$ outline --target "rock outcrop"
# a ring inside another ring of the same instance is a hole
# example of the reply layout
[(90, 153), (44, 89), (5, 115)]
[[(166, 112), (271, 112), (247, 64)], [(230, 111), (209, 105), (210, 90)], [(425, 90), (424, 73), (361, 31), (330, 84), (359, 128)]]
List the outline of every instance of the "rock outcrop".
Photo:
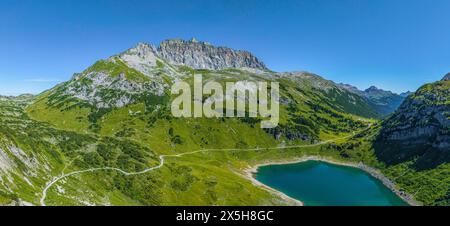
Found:
[(416, 92), (408, 97), (393, 115), (383, 122), (381, 131), (377, 139), (378, 148), (377, 153), (380, 159), (390, 164), (415, 159), (419, 168), (429, 168), (450, 161), (450, 81), (441, 81), (431, 84), (424, 85)]
[(450, 73), (446, 74), (443, 78), (442, 81), (449, 81), (450, 79)]
[(177, 65), (184, 65), (196, 69), (207, 69), (216, 70), (228, 68), (250, 68), (262, 70), (267, 70), (265, 64), (249, 52), (236, 50), (224, 47), (217, 47), (205, 42), (200, 42), (193, 39), (189, 41), (181, 40), (167, 40), (161, 43), (158, 49), (158, 56), (172, 64)]

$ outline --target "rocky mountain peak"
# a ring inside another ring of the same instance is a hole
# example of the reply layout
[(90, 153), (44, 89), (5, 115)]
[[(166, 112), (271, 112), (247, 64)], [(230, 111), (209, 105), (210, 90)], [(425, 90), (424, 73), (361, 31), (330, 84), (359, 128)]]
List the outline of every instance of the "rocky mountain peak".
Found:
[(371, 92), (384, 91), (380, 89), (375, 86), (371, 86), (364, 91), (366, 92)]
[(398, 94), (394, 93), (391, 91), (384, 90), (379, 88), (375, 86), (372, 86), (370, 87), (364, 91), (366, 94), (371, 95), (376, 95), (387, 96), (391, 96), (393, 95), (398, 96)]
[(170, 39), (162, 42), (157, 50), (159, 57), (172, 64), (188, 66), (197, 69), (205, 69), (218, 70), (228, 68), (250, 68), (263, 70), (267, 70), (265, 64), (249, 52), (245, 51), (235, 50), (225, 47), (216, 47), (206, 42), (198, 41), (195, 38), (188, 41), (179, 39)]
[(267, 69), (263, 62), (248, 51), (235, 50), (225, 47), (216, 47), (207, 42), (199, 41), (194, 38), (189, 40), (175, 39), (164, 40), (157, 48), (153, 45), (141, 42), (134, 47), (118, 55), (112, 57), (108, 60), (114, 61), (117, 57), (125, 62), (130, 67), (139, 71), (147, 70), (152, 67), (156, 66), (157, 59), (163, 60), (170, 64), (187, 66), (196, 69), (203, 69), (218, 70), (228, 68), (242, 68), (262, 70), (267, 70)]
[(443, 78), (441, 81), (450, 81), (450, 73), (447, 73)]
[(120, 54), (119, 57), (120, 58), (133, 68), (135, 68), (139, 67), (143, 65), (151, 66), (155, 66), (156, 64), (157, 51), (155, 47), (152, 45), (145, 43), (138, 43), (135, 47), (128, 50)]
[(343, 83), (338, 83), (340, 84), (336, 84), (340, 87), (346, 90), (351, 92), (352, 93), (357, 94), (361, 96), (364, 96), (364, 92), (360, 90), (356, 87), (352, 85)]

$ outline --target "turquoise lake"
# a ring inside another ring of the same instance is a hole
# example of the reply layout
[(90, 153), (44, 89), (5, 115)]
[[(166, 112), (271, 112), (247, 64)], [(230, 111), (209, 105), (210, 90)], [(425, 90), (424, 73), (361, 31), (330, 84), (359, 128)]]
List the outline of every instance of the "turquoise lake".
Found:
[(259, 168), (256, 177), (257, 180), (267, 185), (303, 202), (307, 206), (405, 206), (407, 204), (379, 181), (367, 173), (357, 168), (336, 165), (318, 161), (308, 161), (301, 163), (263, 166)]

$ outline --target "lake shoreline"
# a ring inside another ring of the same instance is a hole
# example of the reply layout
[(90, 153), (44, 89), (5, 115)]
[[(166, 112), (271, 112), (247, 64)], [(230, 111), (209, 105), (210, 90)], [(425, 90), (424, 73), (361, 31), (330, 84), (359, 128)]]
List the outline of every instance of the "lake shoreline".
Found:
[(282, 192), (264, 184), (256, 179), (256, 174), (258, 173), (258, 169), (263, 166), (274, 165), (280, 165), (300, 163), (308, 161), (317, 161), (324, 162), (336, 165), (345, 166), (356, 168), (362, 170), (381, 182), (386, 187), (393, 192), (410, 206), (421, 206), (422, 204), (414, 200), (411, 195), (408, 194), (397, 189), (394, 183), (382, 174), (379, 170), (361, 163), (355, 163), (339, 161), (335, 159), (323, 157), (315, 156), (308, 156), (292, 160), (276, 161), (270, 161), (262, 163), (256, 164), (249, 168), (244, 170), (245, 177), (250, 180), (256, 185), (264, 188), (280, 196), (283, 200), (291, 202), (294, 200), (300, 203), (303, 207), (303, 202), (294, 198), (290, 197)]
[[(291, 197), (286, 194), (259, 181), (255, 178), (255, 171), (251, 170), (254, 168), (250, 168), (249, 170), (244, 170), (244, 175), (241, 174), (243, 177), (251, 181), (255, 186), (260, 187), (277, 196), (288, 203), (289, 203), (293, 206), (304, 206), (303, 202), (297, 199)], [(260, 166), (256, 167), (256, 171), (257, 173), (257, 169)]]

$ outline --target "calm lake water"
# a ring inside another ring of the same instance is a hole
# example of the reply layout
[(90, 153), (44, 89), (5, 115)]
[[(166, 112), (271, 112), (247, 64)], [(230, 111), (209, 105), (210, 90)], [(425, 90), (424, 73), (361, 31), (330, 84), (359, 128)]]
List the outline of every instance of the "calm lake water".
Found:
[(318, 161), (308, 161), (300, 163), (280, 165), (273, 165), (260, 167), (256, 176), (257, 180), (292, 197), (301, 201), (308, 206), (403, 206), (407, 204), (386, 187), (382, 183), (365, 172), (356, 168), (331, 164)]

